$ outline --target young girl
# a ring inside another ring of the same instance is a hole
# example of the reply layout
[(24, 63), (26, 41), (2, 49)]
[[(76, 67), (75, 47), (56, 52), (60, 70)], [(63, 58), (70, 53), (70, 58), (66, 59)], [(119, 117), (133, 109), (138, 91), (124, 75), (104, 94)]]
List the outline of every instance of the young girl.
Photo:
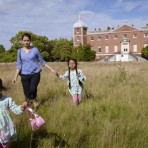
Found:
[(0, 148), (7, 148), (7, 143), (11, 140), (16, 140), (16, 130), (13, 123), (11, 118), (9, 114), (9, 109), (15, 114), (21, 114), (24, 110), (27, 104), (25, 101), (22, 105), (18, 106), (15, 103), (12, 98), (4, 95), (2, 93), (3, 90), (5, 90), (7, 89), (3, 86), (2, 81), (0, 78)]
[(85, 81), (86, 79), (85, 75), (83, 74), (81, 69), (77, 69), (77, 61), (74, 59), (69, 59), (68, 64), (68, 71), (65, 71), (67, 72), (63, 75), (58, 75), (60, 74), (56, 73), (57, 77), (59, 77), (59, 79), (63, 80), (67, 78), (68, 78), (68, 87), (69, 91), (72, 96), (73, 103), (76, 105), (78, 105), (82, 100), (83, 95), (83, 91), (84, 87), (82, 81)]

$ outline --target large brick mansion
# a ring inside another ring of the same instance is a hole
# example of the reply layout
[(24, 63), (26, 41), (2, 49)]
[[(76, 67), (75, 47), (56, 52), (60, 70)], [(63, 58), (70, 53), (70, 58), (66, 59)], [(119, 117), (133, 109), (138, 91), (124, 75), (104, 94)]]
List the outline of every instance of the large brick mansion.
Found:
[(123, 57), (126, 62), (126, 58), (130, 59), (129, 56), (137, 57), (135, 56), (140, 55), (141, 55), (142, 48), (147, 46), (148, 44), (148, 23), (145, 27), (137, 28), (132, 25), (133, 26), (131, 26), (126, 23), (121, 26), (118, 26), (118, 28), (111, 28), (109, 27), (105, 30), (100, 30), (102, 29), (91, 31), (86, 30), (88, 29), (88, 28), (84, 22), (83, 22), (80, 17), (79, 19), (73, 26), (73, 38), (74, 46), (77, 46), (81, 44), (83, 45), (90, 44), (91, 48), (96, 51), (96, 58), (97, 60), (107, 57), (115, 57), (109, 60), (118, 61), (122, 60)]

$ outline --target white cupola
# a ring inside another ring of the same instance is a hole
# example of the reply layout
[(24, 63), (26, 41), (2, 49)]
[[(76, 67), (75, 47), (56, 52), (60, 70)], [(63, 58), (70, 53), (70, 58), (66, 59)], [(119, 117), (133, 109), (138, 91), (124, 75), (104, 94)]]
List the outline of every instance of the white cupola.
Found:
[(79, 15), (79, 19), (73, 26), (73, 28), (79, 28), (80, 27), (87, 28), (87, 25), (82, 21), (80, 16)]

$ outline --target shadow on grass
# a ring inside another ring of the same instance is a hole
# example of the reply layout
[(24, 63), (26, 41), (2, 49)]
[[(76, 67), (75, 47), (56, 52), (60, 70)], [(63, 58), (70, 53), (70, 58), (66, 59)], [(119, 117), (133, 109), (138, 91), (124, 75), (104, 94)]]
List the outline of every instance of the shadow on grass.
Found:
[[(16, 142), (12, 142), (9, 146), (9, 148), (37, 148), (38, 146), (42, 147), (44, 140), (49, 140), (50, 142), (48, 143), (51, 143), (53, 148), (57, 148), (55, 147), (62, 148), (69, 148), (69, 146), (67, 142), (63, 139), (56, 133), (54, 133), (46, 132), (45, 130), (41, 130), (39, 131), (33, 132), (25, 138), (24, 139), (23, 141), (19, 141), (19, 140)], [(50, 145), (47, 146), (50, 148)]]

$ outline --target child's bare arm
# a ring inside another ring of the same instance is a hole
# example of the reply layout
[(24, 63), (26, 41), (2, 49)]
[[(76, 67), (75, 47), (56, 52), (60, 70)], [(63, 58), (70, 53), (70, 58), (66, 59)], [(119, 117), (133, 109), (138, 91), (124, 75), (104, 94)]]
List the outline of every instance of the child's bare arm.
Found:
[(23, 102), (23, 103), (20, 107), (23, 112), (27, 106), (27, 102)]

